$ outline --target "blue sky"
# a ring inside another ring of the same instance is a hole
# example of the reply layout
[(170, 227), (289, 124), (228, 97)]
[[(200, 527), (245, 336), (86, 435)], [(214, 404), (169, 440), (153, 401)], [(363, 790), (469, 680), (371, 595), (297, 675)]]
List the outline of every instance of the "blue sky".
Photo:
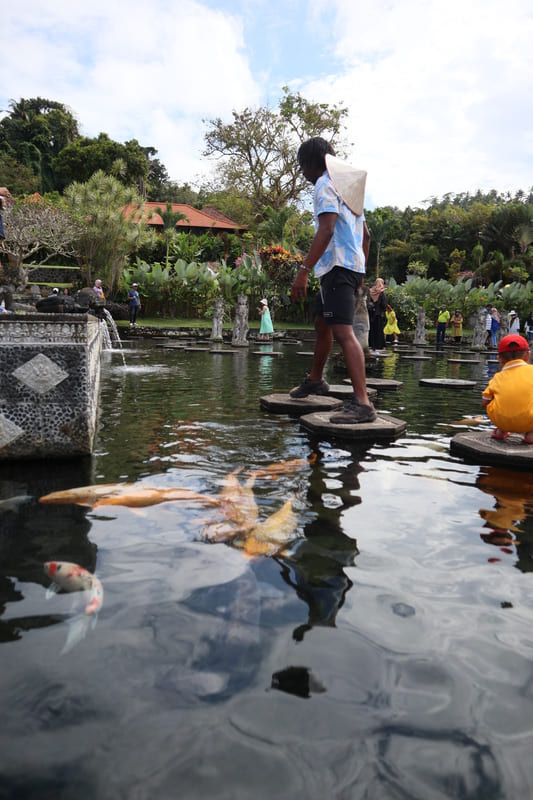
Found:
[(530, 0), (408, 0), (327, 0), (226, 0), (154, 0), (149, 4), (135, 0), (91, 0), (90, 4), (76, 0), (25, 0), (24, 4), (2, 3), (3, 58), (0, 73), (0, 109), (8, 108), (9, 101), (39, 96), (65, 103), (75, 112), (84, 134), (93, 137), (103, 130), (119, 142), (135, 137), (142, 145), (155, 147), (172, 180), (194, 184), (212, 168), (202, 155), (205, 118), (231, 120), (231, 111), (268, 103), (275, 106), (285, 84), (312, 101), (347, 106), (350, 112), (346, 139), (353, 143), (348, 160), (368, 171), (366, 206), (420, 206), (430, 197), (479, 189), (505, 191), (528, 190), (533, 184), (533, 9)]

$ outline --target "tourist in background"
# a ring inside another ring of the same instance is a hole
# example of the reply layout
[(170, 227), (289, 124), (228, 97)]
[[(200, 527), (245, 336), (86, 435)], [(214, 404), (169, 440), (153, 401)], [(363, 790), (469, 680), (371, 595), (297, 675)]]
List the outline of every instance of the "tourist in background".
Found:
[(398, 344), (398, 334), (400, 333), (395, 312), (390, 305), (387, 305), (385, 311), (386, 323), (384, 328), (384, 332), (385, 340), (386, 342), (388, 336), (393, 336), (393, 344)]
[(524, 327), (526, 338), (530, 344), (533, 340), (533, 311), (530, 311), (525, 321)]
[(520, 334), (520, 320), (516, 312), (517, 311), (512, 310), (508, 315), (508, 333), (513, 334)]
[(96, 279), (93, 288), (93, 290), (98, 296), (102, 301), (105, 301), (105, 296), (102, 287), (102, 282), (100, 279)]
[(490, 347), (491, 340), (492, 318), (492, 306), (489, 302), (485, 307), (484, 312), (486, 315), (486, 325), (485, 323), (486, 335), (485, 346)]
[(436, 339), (437, 345), (445, 342), (445, 337), (446, 331), (450, 318), (450, 314), (447, 309), (445, 304), (442, 304), (438, 315), (437, 324), (437, 328)]
[(491, 315), (491, 342), (490, 347), (495, 349), (497, 346), (497, 336), (501, 323), (501, 316), (497, 308), (493, 306), (490, 313)]
[(455, 344), (460, 344), (462, 339), (463, 333), (463, 316), (459, 309), (456, 309), (450, 323), (451, 325)]
[(259, 339), (265, 341), (270, 341), (271, 335), (273, 332), (273, 326), (270, 313), (268, 306), (268, 302), (266, 298), (263, 298), (260, 302), (260, 306), (258, 310), (261, 317), (261, 322), (259, 334)]
[(369, 346), (371, 350), (379, 350), (385, 347), (384, 320), (385, 312), (388, 304), (385, 292), (386, 287), (383, 278), (376, 278), (373, 285), (370, 287), (368, 301), (369, 323)]
[(133, 283), (131, 288), (129, 289), (128, 293), (129, 313), (130, 325), (135, 325), (138, 312), (141, 308), (141, 304), (140, 297), (138, 290), (138, 283)]

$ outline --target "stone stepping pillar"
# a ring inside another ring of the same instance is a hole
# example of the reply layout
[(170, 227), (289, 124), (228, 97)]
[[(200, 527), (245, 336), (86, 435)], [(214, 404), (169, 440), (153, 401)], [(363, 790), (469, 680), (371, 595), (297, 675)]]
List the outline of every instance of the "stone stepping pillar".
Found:
[(289, 394), (276, 394), (265, 395), (260, 398), (260, 407), (264, 410), (298, 416), (302, 414), (306, 414), (312, 411), (327, 411), (332, 412), (343, 407), (343, 400), (331, 396), (315, 395), (309, 395), (304, 398), (291, 398)]
[[(327, 396), (335, 397), (344, 400), (349, 399), (353, 394), (353, 389), (351, 383), (348, 378), (348, 381), (343, 381), (343, 384), (337, 385), (331, 385)], [(377, 398), (377, 391), (374, 389), (366, 389), (370, 400)], [(367, 386), (368, 388), (368, 381)]]
[(460, 364), (478, 364), (481, 362), (477, 359), (470, 359), (454, 358), (451, 358), (447, 359), (448, 364), (449, 363)]
[(446, 378), (423, 378), (419, 380), (419, 385), (429, 386), (433, 387), (442, 388), (461, 389), (472, 388), (477, 385), (477, 381)]
[[(394, 390), (402, 387), (404, 382), (396, 380), (367, 376), (366, 381), (367, 390), (370, 389), (374, 389), (378, 391), (383, 390)], [(345, 378), (343, 382), (351, 386), (351, 382), (349, 378)]]
[(465, 431), (457, 434), (450, 440), (450, 452), (472, 463), (486, 465), (523, 469), (533, 471), (533, 445), (522, 444), (523, 434), (512, 434), (504, 440), (496, 440), (491, 438), (492, 429), (480, 431)]
[(304, 415), (300, 417), (300, 424), (305, 430), (328, 437), (341, 438), (353, 440), (389, 440), (394, 439), (405, 432), (407, 426), (406, 422), (390, 416), (378, 416), (376, 420), (368, 423), (348, 424), (336, 424), (330, 422), (331, 413), (323, 411)]

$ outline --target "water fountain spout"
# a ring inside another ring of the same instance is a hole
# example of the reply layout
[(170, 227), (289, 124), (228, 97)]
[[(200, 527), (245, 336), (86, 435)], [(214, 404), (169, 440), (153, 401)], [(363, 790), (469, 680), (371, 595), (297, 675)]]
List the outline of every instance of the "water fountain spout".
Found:
[(104, 317), (102, 331), (104, 349), (116, 349), (120, 350), (124, 367), (126, 363), (121, 341), (115, 321), (109, 311), (103, 307), (102, 312)]

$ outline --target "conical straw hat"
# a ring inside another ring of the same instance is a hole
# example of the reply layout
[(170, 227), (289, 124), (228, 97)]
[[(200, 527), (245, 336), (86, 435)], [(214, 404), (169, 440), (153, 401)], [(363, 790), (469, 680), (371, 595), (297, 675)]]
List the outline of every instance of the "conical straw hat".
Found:
[(365, 188), (367, 172), (353, 167), (345, 162), (334, 156), (327, 154), (325, 158), (327, 170), (335, 189), (343, 201), (353, 213), (359, 216), (363, 213)]

